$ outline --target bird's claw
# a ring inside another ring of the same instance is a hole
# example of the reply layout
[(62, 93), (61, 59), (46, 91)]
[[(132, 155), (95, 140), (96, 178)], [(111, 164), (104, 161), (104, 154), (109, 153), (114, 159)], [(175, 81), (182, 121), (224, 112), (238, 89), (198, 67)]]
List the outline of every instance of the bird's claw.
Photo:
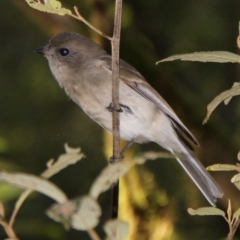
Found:
[(113, 105), (111, 102), (108, 107), (105, 108), (110, 112), (116, 111), (119, 112), (123, 112), (122, 108), (120, 107), (121, 108), (117, 108), (114, 106)]

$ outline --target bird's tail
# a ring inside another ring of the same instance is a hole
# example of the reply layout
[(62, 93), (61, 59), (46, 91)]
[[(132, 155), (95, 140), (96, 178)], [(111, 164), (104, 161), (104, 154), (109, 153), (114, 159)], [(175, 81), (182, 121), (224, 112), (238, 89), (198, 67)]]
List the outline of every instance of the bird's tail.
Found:
[(217, 198), (222, 198), (223, 194), (222, 190), (209, 173), (200, 162), (194, 155), (191, 150), (188, 150), (182, 143), (182, 153), (175, 153), (172, 149), (170, 150), (175, 156), (177, 160), (199, 189), (203, 194), (210, 204), (214, 206)]

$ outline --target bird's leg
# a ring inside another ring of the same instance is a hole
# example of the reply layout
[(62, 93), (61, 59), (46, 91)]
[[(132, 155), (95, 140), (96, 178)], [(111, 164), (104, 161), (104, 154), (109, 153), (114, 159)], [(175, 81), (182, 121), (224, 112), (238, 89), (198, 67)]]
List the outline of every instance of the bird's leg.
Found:
[(114, 163), (122, 160), (124, 157), (123, 153), (134, 143), (135, 139), (134, 137), (133, 139), (128, 142), (120, 152), (120, 156), (121, 157), (117, 158), (112, 157), (114, 156), (110, 157), (110, 163)]
[[(119, 112), (123, 112), (122, 108), (120, 107), (118, 110), (115, 106), (114, 107), (112, 103), (110, 103), (108, 107), (105, 108), (110, 112), (116, 111)], [(121, 106), (121, 104), (119, 105)]]

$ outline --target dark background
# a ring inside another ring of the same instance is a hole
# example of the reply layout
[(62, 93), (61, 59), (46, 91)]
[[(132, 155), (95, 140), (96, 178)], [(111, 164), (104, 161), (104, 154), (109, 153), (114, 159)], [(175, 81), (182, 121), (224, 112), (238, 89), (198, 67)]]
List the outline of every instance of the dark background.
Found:
[[(71, 198), (87, 193), (94, 179), (108, 162), (104, 152), (111, 147), (108, 138), (101, 128), (86, 116), (65, 94), (59, 87), (51, 74), (45, 59), (33, 51), (46, 44), (49, 38), (64, 30), (74, 30), (95, 40), (110, 52), (110, 43), (91, 31), (82, 23), (67, 16), (63, 17), (39, 12), (30, 8), (24, 0), (1, 0), (0, 5), (0, 44), (1, 48), (0, 65), (0, 169), (14, 172), (19, 171), (39, 175), (46, 167), (46, 161), (53, 157), (56, 159), (64, 150), (63, 145), (66, 141), (72, 147), (81, 147), (87, 158), (73, 166), (69, 167), (50, 179), (56, 184)], [(216, 110), (206, 125), (201, 125), (206, 113), (206, 106), (216, 95), (232, 86), (239, 78), (239, 67), (235, 64), (176, 62), (163, 63), (156, 66), (155, 62), (171, 55), (189, 52), (222, 50), (237, 53), (236, 39), (238, 35), (238, 27), (240, 2), (236, 0), (229, 1), (205, 0), (171, 1), (159, 0), (134, 0), (124, 1), (121, 43), (121, 57), (136, 67), (167, 101), (200, 142), (201, 148), (196, 149), (196, 153), (205, 166), (217, 163), (236, 163), (239, 149), (239, 119), (240, 113), (239, 98), (235, 97), (228, 106), (220, 105)], [(146, 186), (144, 176), (150, 176), (152, 187), (145, 191), (147, 204), (143, 205), (137, 203), (141, 197), (137, 195), (135, 200), (128, 198), (128, 206), (136, 229), (130, 239), (159, 239), (202, 239), (224, 239), (228, 232), (228, 226), (221, 217), (201, 217), (189, 216), (186, 210), (189, 206), (195, 208), (209, 205), (175, 161), (160, 159), (148, 162), (135, 171), (141, 176), (141, 180), (133, 178), (129, 181), (143, 181), (142, 187)], [(32, 194), (24, 204), (17, 217), (14, 228), (20, 239), (38, 239), (55, 240), (72, 239), (90, 239), (86, 233), (73, 230), (66, 232), (60, 224), (54, 222), (46, 216), (45, 211), (54, 201), (40, 194)], [(105, 0), (62, 1), (64, 7), (71, 8), (76, 4), (83, 16), (111, 36), (114, 6), (114, 2)], [(217, 205), (226, 210), (227, 199), (231, 198), (234, 210), (240, 207), (238, 190), (230, 183), (232, 173), (217, 172), (214, 176), (224, 190), (225, 196)], [(19, 190), (0, 183), (0, 198), (4, 204), (7, 218), (11, 215)], [(110, 192), (106, 192), (100, 198), (103, 214), (98, 232), (103, 236), (102, 223), (110, 217)], [(156, 144), (151, 143), (134, 147), (137, 153), (148, 150), (161, 150)], [(2, 239), (6, 237), (2, 229), (0, 237)], [(131, 194), (140, 190), (135, 186)], [(237, 232), (235, 239), (240, 239), (240, 232)]]

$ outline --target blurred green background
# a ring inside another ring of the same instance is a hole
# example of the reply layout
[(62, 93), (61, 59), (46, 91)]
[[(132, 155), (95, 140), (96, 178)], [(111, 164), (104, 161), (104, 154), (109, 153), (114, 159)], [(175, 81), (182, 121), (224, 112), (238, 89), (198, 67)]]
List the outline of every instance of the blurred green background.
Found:
[[(104, 151), (107, 139), (102, 129), (85, 115), (61, 90), (51, 74), (45, 59), (33, 51), (46, 44), (49, 38), (64, 30), (74, 30), (102, 44), (105, 49), (110, 52), (110, 43), (91, 31), (84, 24), (73, 19), (39, 12), (30, 8), (24, 0), (1, 0), (0, 5), (0, 43), (1, 47), (0, 68), (0, 169), (14, 172), (18, 171), (39, 174), (45, 169), (47, 160), (64, 152), (63, 144), (67, 142), (72, 147), (81, 147), (87, 158), (73, 166), (69, 167), (50, 179), (67, 193), (69, 199), (86, 193), (94, 179), (107, 163)], [(229, 1), (205, 0), (171, 1), (159, 0), (129, 0), (123, 2), (123, 22), (121, 40), (121, 57), (136, 67), (167, 101), (200, 142), (201, 148), (196, 149), (196, 153), (205, 166), (217, 163), (236, 163), (240, 140), (239, 133), (240, 101), (238, 97), (234, 98), (228, 106), (220, 105), (213, 114), (208, 123), (203, 126), (202, 122), (206, 114), (206, 106), (216, 95), (232, 86), (239, 78), (239, 67), (235, 64), (176, 62), (163, 63), (156, 66), (155, 62), (170, 55), (198, 51), (222, 50), (237, 53), (236, 39), (238, 35), (238, 27), (240, 2), (236, 0)], [(174, 160), (160, 160), (148, 162), (135, 171), (142, 173), (140, 181), (145, 182), (151, 180), (152, 187), (145, 192), (147, 204), (143, 207), (132, 201), (129, 205), (135, 218), (136, 234), (132, 239), (142, 240), (169, 239), (174, 240), (193, 239), (198, 240), (224, 239), (228, 232), (228, 225), (219, 217), (197, 217), (189, 216), (186, 210), (189, 206), (195, 208), (208, 205), (204, 198)], [(33, 194), (24, 204), (17, 217), (14, 228), (20, 239), (62, 240), (67, 239), (90, 239), (87, 233), (73, 230), (66, 232), (60, 224), (54, 222), (46, 216), (45, 211), (54, 201), (40, 194)], [(77, 5), (83, 16), (107, 34), (111, 35), (114, 9), (114, 1), (104, 0), (71, 0), (62, 2), (67, 9)], [(228, 198), (232, 199), (233, 209), (240, 207), (239, 192), (230, 182), (233, 173), (213, 173), (226, 194), (217, 204), (225, 210)], [(9, 188), (4, 184), (0, 184), (0, 198), (4, 203), (7, 218), (9, 218), (19, 192), (14, 188)], [(103, 214), (97, 231), (103, 236), (102, 223), (110, 218), (110, 191), (100, 197)], [(156, 144), (151, 143), (134, 147), (137, 152), (160, 149)], [(0, 228), (0, 239), (6, 238), (4, 231)], [(240, 231), (237, 231), (235, 239), (240, 239)], [(150, 234), (158, 231), (154, 237)], [(132, 192), (140, 190), (132, 188)]]

